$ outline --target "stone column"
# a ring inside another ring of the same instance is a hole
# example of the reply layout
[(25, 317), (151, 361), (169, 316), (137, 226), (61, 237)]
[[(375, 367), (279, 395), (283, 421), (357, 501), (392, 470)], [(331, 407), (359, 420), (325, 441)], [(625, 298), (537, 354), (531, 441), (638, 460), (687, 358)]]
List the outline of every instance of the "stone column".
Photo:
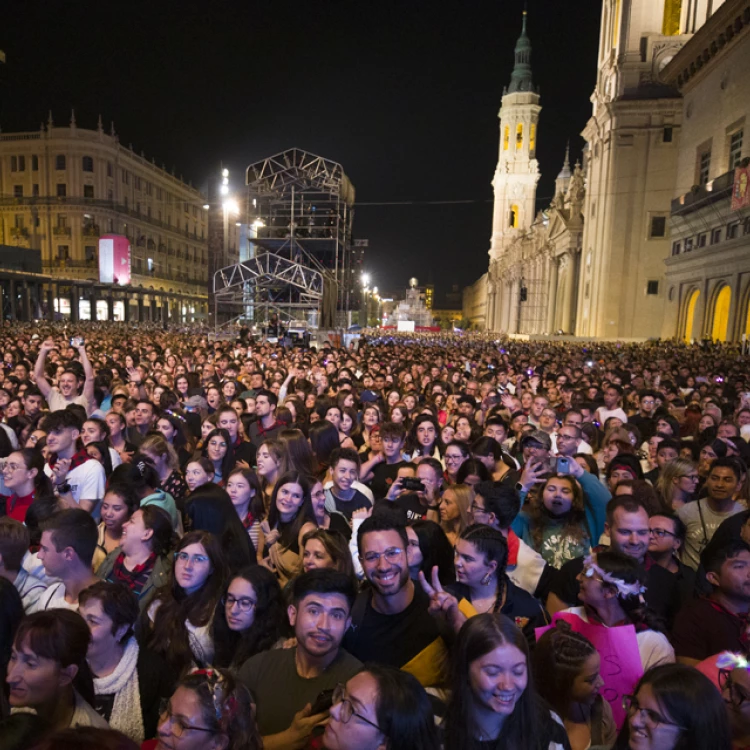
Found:
[(161, 316), (163, 324), (168, 324), (169, 320), (169, 302), (168, 298), (165, 294), (162, 298)]
[(47, 318), (50, 322), (55, 320), (55, 314), (54, 303), (56, 295), (55, 290), (55, 286), (53, 282), (50, 282), (47, 291)]
[(124, 296), (124, 322), (129, 323), (131, 319), (130, 292), (126, 292)]
[(549, 259), (549, 282), (547, 296), (548, 294), (547, 327), (547, 333), (551, 334), (555, 332), (556, 309), (558, 277), (558, 265), (557, 258), (553, 256)]
[(510, 280), (509, 285), (509, 306), (508, 333), (513, 334), (518, 333), (519, 323), (519, 318), (520, 280), (515, 278)]
[(31, 320), (30, 290), (28, 282), (29, 281), (23, 280), (21, 287), (21, 319), (26, 322)]
[(9, 295), (10, 309), (9, 320), (14, 321), (17, 319), (17, 313), (16, 309), (17, 305), (17, 293), (16, 284), (15, 280), (11, 278), (9, 281)]
[(107, 297), (108, 314), (108, 318), (109, 322), (114, 321), (114, 301), (113, 292), (110, 290)]
[(144, 322), (144, 308), (145, 304), (144, 302), (143, 295), (138, 295), (137, 299), (138, 307), (138, 322)]
[(71, 285), (70, 290), (70, 296), (71, 322), (75, 323), (79, 322), (79, 316), (80, 312), (79, 303), (79, 288), (75, 285)]
[(90, 316), (91, 321), (97, 321), (97, 312), (96, 308), (98, 299), (98, 294), (96, 290), (92, 288), (89, 294)]
[(154, 323), (157, 319), (157, 305), (156, 296), (152, 294), (150, 304), (150, 321)]

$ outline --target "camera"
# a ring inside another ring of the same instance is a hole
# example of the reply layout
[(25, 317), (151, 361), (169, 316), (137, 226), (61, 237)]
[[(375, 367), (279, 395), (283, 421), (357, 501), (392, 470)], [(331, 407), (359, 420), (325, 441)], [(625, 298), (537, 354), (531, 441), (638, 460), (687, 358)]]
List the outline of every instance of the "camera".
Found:
[(402, 481), (401, 485), (405, 490), (412, 491), (424, 491), (425, 487), (424, 483), (420, 480), (416, 478), (410, 477), (405, 477)]
[(73, 347), (78, 347), (83, 346), (85, 342), (83, 337), (72, 337), (70, 340), (70, 346)]

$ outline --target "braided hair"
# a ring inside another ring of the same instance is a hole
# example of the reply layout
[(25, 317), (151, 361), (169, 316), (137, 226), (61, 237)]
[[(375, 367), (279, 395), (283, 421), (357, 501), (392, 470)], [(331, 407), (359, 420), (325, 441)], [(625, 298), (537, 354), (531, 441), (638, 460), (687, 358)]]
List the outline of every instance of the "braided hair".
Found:
[(569, 623), (562, 619), (556, 621), (553, 627), (546, 631), (539, 639), (533, 654), (533, 666), (538, 692), (550, 705), (557, 714), (563, 718), (569, 712), (573, 683), (581, 672), (587, 659), (597, 652), (592, 643), (584, 636), (572, 630)]

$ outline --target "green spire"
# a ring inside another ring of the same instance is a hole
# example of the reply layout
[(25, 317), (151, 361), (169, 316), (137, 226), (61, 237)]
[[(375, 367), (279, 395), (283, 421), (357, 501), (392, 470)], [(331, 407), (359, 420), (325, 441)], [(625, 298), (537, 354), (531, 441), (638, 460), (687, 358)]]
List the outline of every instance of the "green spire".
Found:
[(525, 92), (534, 92), (534, 87), (532, 78), (531, 63), (531, 43), (527, 33), (527, 12), (525, 8), (523, 12), (522, 30), (515, 47), (515, 64), (511, 76), (511, 81), (506, 93)]

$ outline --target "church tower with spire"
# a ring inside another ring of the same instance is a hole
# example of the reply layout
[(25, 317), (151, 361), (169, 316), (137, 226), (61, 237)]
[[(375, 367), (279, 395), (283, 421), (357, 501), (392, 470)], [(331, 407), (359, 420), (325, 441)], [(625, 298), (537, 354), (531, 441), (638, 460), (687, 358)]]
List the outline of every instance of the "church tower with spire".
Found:
[(499, 157), (493, 181), (494, 199), (493, 229), (489, 254), (492, 261), (501, 257), (504, 248), (518, 236), (521, 231), (529, 228), (535, 216), (535, 201), (539, 172), (536, 154), (538, 120), (541, 109), (539, 94), (533, 83), (531, 64), (531, 43), (527, 33), (527, 13), (524, 9), (521, 34), (515, 46), (515, 62), (509, 86), (504, 90), (499, 114), (500, 124)]

